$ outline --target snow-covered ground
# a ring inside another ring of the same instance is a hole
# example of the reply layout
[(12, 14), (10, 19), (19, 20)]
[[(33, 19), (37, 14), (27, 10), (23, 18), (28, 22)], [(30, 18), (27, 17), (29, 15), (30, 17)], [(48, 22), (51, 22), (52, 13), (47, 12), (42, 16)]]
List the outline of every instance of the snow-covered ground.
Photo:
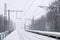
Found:
[(58, 40), (53, 38), (52, 38), (40, 35), (28, 32), (24, 30), (24, 21), (23, 20), (25, 19), (20, 19), (22, 20), (17, 20), (16, 23), (16, 30), (15, 30), (5, 38), (3, 39), (6, 40)]
[(6, 40), (58, 40), (53, 38), (52, 38), (40, 35), (28, 32), (27, 32), (23, 30), (16, 30), (14, 31), (9, 35), (5, 38), (3, 39)]

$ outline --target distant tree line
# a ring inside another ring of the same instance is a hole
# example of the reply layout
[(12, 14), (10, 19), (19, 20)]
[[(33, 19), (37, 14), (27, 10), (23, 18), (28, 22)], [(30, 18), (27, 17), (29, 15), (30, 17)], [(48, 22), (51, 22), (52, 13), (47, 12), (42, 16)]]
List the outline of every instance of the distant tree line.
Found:
[(10, 20), (10, 21), (6, 19), (6, 18), (1, 15), (0, 16), (0, 32), (11, 31), (15, 29), (15, 27), (14, 23)]
[(30, 25), (30, 28), (28, 29), (34, 30), (38, 30), (45, 31), (45, 29), (46, 23), (45, 25), (46, 21), (46, 19), (43, 15), (42, 17), (36, 20), (34, 20), (34, 23)]

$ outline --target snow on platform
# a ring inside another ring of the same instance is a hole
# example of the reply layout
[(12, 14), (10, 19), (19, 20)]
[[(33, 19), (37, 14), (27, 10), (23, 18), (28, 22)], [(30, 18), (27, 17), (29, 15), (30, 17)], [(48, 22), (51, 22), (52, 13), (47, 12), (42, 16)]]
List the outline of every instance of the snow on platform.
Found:
[(6, 40), (58, 40), (53, 38), (52, 38), (40, 35), (28, 32), (27, 32), (23, 30), (16, 30), (14, 31), (9, 35), (5, 38), (3, 39)]

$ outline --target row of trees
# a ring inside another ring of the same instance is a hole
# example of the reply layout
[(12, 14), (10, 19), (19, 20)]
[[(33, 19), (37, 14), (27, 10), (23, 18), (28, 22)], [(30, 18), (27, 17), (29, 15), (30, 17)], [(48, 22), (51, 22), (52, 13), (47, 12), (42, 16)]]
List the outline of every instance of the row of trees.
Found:
[(1, 15), (0, 16), (0, 32), (11, 31), (15, 29), (15, 25), (12, 24), (14, 24), (10, 19), (10, 21), (6, 19), (6, 18)]
[(31, 24), (29, 29), (36, 30), (47, 31), (51, 31), (60, 32), (60, 20), (59, 22), (60, 18), (60, 0), (58, 0), (54, 2), (48, 7), (48, 10), (51, 10), (47, 12), (46, 17), (42, 16), (42, 17), (36, 20), (34, 20), (34, 24)]

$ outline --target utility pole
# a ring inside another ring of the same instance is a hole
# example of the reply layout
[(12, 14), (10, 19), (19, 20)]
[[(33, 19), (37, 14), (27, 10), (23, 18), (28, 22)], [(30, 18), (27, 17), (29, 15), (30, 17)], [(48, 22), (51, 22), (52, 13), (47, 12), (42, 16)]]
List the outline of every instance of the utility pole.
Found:
[[(4, 14), (3, 14), (3, 18), (2, 18), (2, 27), (3, 27), (3, 32), (5, 32), (6, 31), (7, 21), (4, 21), (7, 20), (7, 12), (6, 11), (7, 11), (7, 4), (6, 3), (4, 3)], [(5, 37), (6, 35), (3, 35)], [(6, 22), (6, 23), (5, 22)], [(6, 24), (6, 25), (5, 24)]]
[(5, 21), (6, 19), (7, 20), (7, 12), (6, 13), (7, 9), (7, 4), (5, 2), (4, 7), (4, 15), (3, 22), (4, 32), (6, 28), (5, 26), (7, 25), (4, 25), (7, 24), (7, 21), (6, 22), (5, 24)]
[(10, 10), (6, 10), (8, 11), (8, 25), (10, 28)]

